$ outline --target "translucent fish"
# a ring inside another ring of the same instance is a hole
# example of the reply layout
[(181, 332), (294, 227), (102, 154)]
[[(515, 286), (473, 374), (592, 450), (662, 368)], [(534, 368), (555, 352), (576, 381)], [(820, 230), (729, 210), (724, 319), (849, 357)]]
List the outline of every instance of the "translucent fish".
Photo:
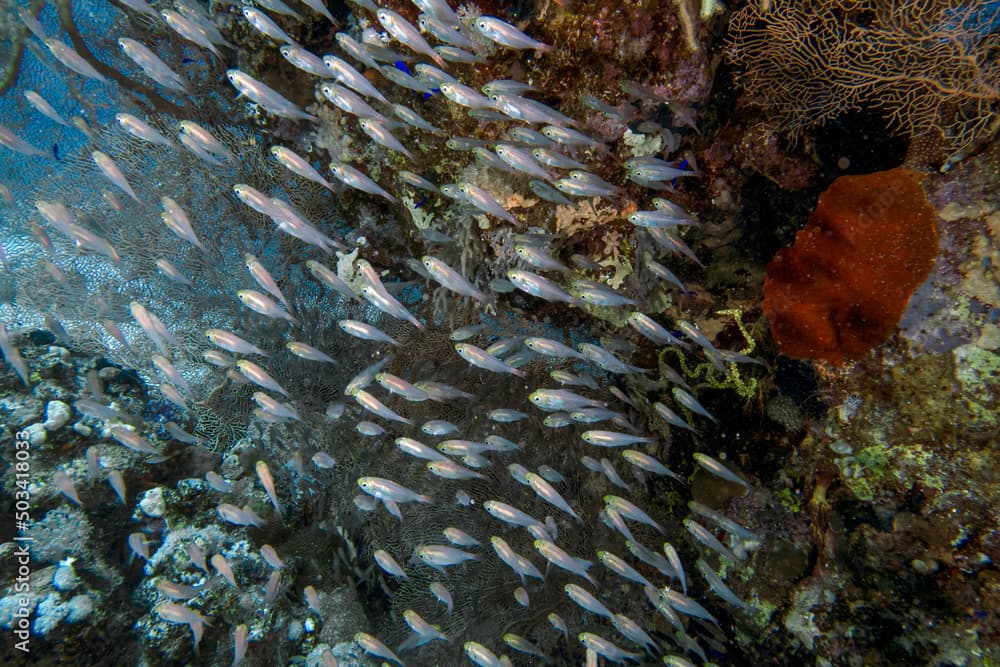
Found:
[(738, 484), (749, 491), (753, 489), (744, 479), (715, 459), (708, 455), (698, 452), (693, 455), (696, 463), (709, 472), (718, 477), (734, 484)]
[(403, 663), (394, 652), (389, 649), (386, 645), (373, 636), (362, 632), (354, 634), (354, 640), (362, 649), (365, 652), (383, 659), (391, 661), (403, 667)]
[(307, 268), (317, 279), (328, 287), (348, 298), (360, 302), (360, 298), (355, 293), (347, 283), (342, 280), (337, 273), (324, 265), (314, 260), (309, 260), (305, 263)]
[(433, 500), (428, 496), (417, 493), (391, 480), (374, 477), (362, 477), (357, 480), (358, 486), (366, 493), (381, 500), (391, 500), (398, 503), (416, 502), (423, 503), (429, 503)]
[(376, 16), (382, 25), (391, 36), (414, 51), (427, 56), (443, 67), (445, 62), (433, 49), (421, 35), (418, 29), (397, 13), (391, 10), (382, 8), (377, 11)]
[(339, 320), (338, 325), (345, 333), (358, 338), (379, 342), (385, 342), (398, 347), (402, 345), (397, 340), (386, 334), (379, 329), (366, 323), (354, 320)]
[(411, 109), (401, 104), (393, 104), (392, 109), (393, 113), (407, 124), (419, 129), (439, 135), (442, 131), (421, 117)]
[(592, 650), (601, 656), (614, 663), (619, 663), (628, 660), (638, 661), (642, 658), (641, 654), (625, 651), (610, 641), (593, 633), (587, 632), (583, 632), (578, 635), (579, 641), (588, 649)]
[(332, 55), (325, 55), (322, 60), (327, 70), (327, 75), (331, 74), (338, 82), (362, 95), (374, 98), (386, 104), (390, 104), (389, 100), (362, 74), (344, 60)]
[(285, 147), (281, 146), (273, 146), (270, 150), (273, 157), (283, 166), (294, 173), (300, 176), (316, 183), (330, 190), (334, 189), (330, 182), (323, 178), (315, 168), (304, 158)]
[(230, 332), (219, 329), (209, 329), (204, 332), (206, 336), (211, 343), (230, 352), (238, 354), (254, 354), (266, 357), (270, 356), (266, 351)]
[(257, 461), (255, 465), (255, 470), (259, 480), (280, 519), (282, 516), (282, 510), (278, 498), (274, 480), (269, 468), (264, 461)]
[(439, 436), (459, 432), (459, 428), (450, 422), (443, 420), (432, 420), (423, 424), (421, 429), (425, 434)]
[(248, 5), (244, 5), (241, 10), (244, 17), (249, 24), (256, 30), (262, 34), (280, 43), (295, 43), (295, 41), (272, 19), (265, 13), (259, 9)]
[(178, 12), (171, 10), (163, 10), (160, 15), (170, 28), (184, 39), (203, 48), (207, 49), (221, 59), (222, 55), (216, 47), (205, 28)]
[(283, 319), (296, 324), (295, 318), (282, 309), (278, 304), (267, 296), (254, 290), (238, 290), (237, 295), (241, 302), (250, 309), (262, 315), (272, 318)]
[(235, 69), (231, 69), (226, 72), (228, 80), (237, 90), (241, 96), (246, 97), (268, 112), (281, 117), (296, 120), (309, 120), (316, 121), (316, 117), (308, 113), (273, 89), (243, 72)]
[(290, 63), (302, 71), (320, 77), (327, 77), (330, 73), (322, 59), (301, 46), (294, 44), (286, 44), (279, 47), (279, 53)]
[(415, 553), (416, 557), (425, 564), (444, 573), (444, 567), (459, 565), (470, 560), (478, 560), (479, 556), (454, 547), (439, 545), (424, 545), (416, 548)]
[(450, 617), (454, 606), (452, 594), (442, 582), (430, 582), (429, 587), (430, 591), (440, 603), (445, 605), (448, 616)]
[(157, 54), (140, 42), (129, 38), (119, 38), (118, 43), (120, 48), (143, 72), (147, 76), (166, 88), (182, 92), (188, 92), (188, 82), (168, 66)]
[(604, 496), (605, 507), (624, 517), (650, 526), (656, 529), (659, 533), (664, 533), (663, 527), (644, 511), (630, 501), (621, 497), (609, 494)]
[(544, 52), (551, 51), (552, 47), (541, 42), (533, 39), (513, 26), (497, 18), (489, 16), (480, 16), (475, 22), (474, 26), (484, 37), (502, 46), (513, 49), (535, 50)]
[(286, 344), (286, 348), (295, 355), (303, 359), (314, 361), (337, 364), (336, 360), (319, 350), (307, 344), (296, 341), (291, 341)]
[(373, 558), (382, 570), (393, 576), (405, 579), (408, 577), (403, 569), (397, 561), (386, 551), (380, 549), (373, 552)]
[(445, 288), (464, 296), (468, 296), (484, 303), (488, 301), (489, 297), (474, 286), (463, 276), (457, 271), (446, 264), (442, 260), (428, 255), (421, 258), (421, 262), (428, 274)]
[(413, 425), (413, 421), (398, 414), (386, 406), (380, 401), (369, 393), (362, 389), (358, 389), (353, 394), (354, 400), (365, 409), (387, 420), (399, 422), (409, 425)]
[(26, 387), (30, 387), (28, 368), (20, 352), (12, 340), (8, 330), (4, 324), (0, 322), (0, 350), (6, 363), (13, 369)]
[(508, 365), (500, 359), (490, 354), (484, 350), (468, 343), (456, 343), (455, 348), (460, 356), (474, 366), (496, 373), (509, 374), (515, 375), (519, 377), (524, 377), (526, 373)]
[(289, 396), (288, 392), (263, 369), (259, 365), (244, 359), (236, 362), (236, 367), (240, 374), (248, 380), (264, 388), (281, 394), (287, 398)]
[(108, 79), (101, 74), (90, 62), (73, 49), (61, 41), (53, 38), (44, 39), (44, 44), (58, 61), (71, 70), (85, 77), (90, 78), (107, 83)]
[(459, 183), (459, 189), (466, 201), (482, 211), (515, 225), (522, 224), (508, 212), (485, 190), (470, 183)]
[(353, 166), (345, 164), (331, 163), (329, 168), (336, 178), (348, 186), (368, 193), (383, 197), (391, 203), (398, 203), (397, 199), (383, 189), (370, 178), (362, 173)]
[(107, 178), (117, 187), (127, 194), (134, 200), (141, 203), (128, 181), (120, 169), (110, 156), (100, 151), (93, 151), (92, 156), (94, 161)]
[(552, 281), (542, 276), (517, 269), (507, 271), (507, 277), (516, 288), (529, 294), (550, 301), (564, 302), (572, 304), (578, 303), (577, 299)]
[(432, 641), (450, 641), (446, 635), (426, 621), (421, 616), (411, 609), (407, 609), (403, 613), (404, 620), (414, 633), (414, 635), (402, 644), (398, 650), (403, 651), (421, 646)]
[(464, 652), (471, 661), (480, 667), (500, 667), (501, 664), (499, 658), (489, 649), (480, 643), (473, 641), (468, 641), (463, 645)]
[(198, 612), (185, 606), (172, 602), (161, 602), (154, 607), (154, 611), (165, 621), (172, 623), (187, 625), (191, 631), (196, 653), (204, 631), (204, 626), (208, 624), (208, 620)]
[(697, 522), (691, 519), (684, 519), (683, 524), (690, 534), (699, 542), (703, 545), (734, 563), (744, 560), (742, 556), (726, 547), (713, 533)]
[(596, 587), (596, 583), (587, 572), (591, 562), (572, 557), (560, 547), (549, 540), (543, 539), (536, 539), (533, 544), (536, 550), (551, 563), (583, 578)]
[(679, 387), (672, 387), (672, 393), (676, 401), (683, 406), (695, 413), (705, 417), (718, 424), (719, 420), (710, 413), (690, 394)]
[(375, 379), (378, 384), (391, 393), (397, 394), (407, 400), (414, 402), (428, 401), (429, 395), (406, 380), (392, 374), (382, 372), (375, 375)]
[(24, 95), (29, 103), (33, 106), (41, 113), (58, 124), (65, 126), (69, 126), (69, 124), (47, 100), (34, 90), (25, 90)]

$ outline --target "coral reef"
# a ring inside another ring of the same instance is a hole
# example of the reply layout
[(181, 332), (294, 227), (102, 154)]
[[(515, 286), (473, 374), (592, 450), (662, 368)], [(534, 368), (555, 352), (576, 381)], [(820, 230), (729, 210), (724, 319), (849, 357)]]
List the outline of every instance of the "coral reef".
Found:
[(803, 2), (776, 0), (764, 3), (750, 2), (731, 18), (731, 58), (747, 70), (740, 80), (749, 102), (764, 109), (771, 122), (796, 135), (862, 107), (882, 110), (892, 128), (914, 138), (935, 134), (947, 157), (989, 138), (997, 129), (996, 116), (1000, 93), (1000, 75), (993, 57), (998, 46), (996, 29), (997, 3), (960, 0), (810, 0)]
[[(12, 444), (0, 470), (0, 623), (11, 639), (0, 651), (2, 664), (271, 665), (894, 664), (993, 665), (998, 655), (996, 417), (1000, 393), (997, 192), (995, 3), (842, 0), (719, 2), (406, 2), (171, 2), (57, 3), (2, 8), (4, 87), (0, 117), (0, 440)], [(830, 294), (881, 325), (862, 341), (831, 312)], [(146, 47), (184, 83), (129, 53), (121, 37)], [(816, 336), (785, 315), (791, 307), (824, 332)], [(867, 37), (878, 57), (859, 61), (855, 44)], [(824, 298), (822, 308), (791, 290), (806, 287)], [(835, 64), (865, 85), (845, 89)]]

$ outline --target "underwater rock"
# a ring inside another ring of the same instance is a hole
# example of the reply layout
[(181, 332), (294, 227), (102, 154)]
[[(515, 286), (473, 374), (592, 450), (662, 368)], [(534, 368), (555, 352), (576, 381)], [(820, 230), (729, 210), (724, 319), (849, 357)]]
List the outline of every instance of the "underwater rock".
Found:
[(67, 424), (71, 416), (71, 410), (69, 405), (63, 401), (54, 400), (48, 403), (46, 409), (46, 419), (43, 425), (46, 431), (57, 431)]
[(792, 247), (779, 250), (768, 266), (765, 281), (764, 310), (770, 322), (772, 334), (784, 354), (792, 357), (818, 359), (836, 364), (858, 358), (886, 340), (897, 325), (915, 289), (929, 276), (937, 251), (936, 216), (921, 187), (919, 174), (903, 168), (868, 175), (840, 177), (821, 195), (816, 209)]

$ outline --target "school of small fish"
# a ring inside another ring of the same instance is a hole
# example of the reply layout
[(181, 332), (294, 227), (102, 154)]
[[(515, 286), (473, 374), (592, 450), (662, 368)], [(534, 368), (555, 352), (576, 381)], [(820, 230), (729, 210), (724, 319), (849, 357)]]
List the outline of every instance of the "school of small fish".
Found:
[[(754, 358), (717, 347), (694, 323), (644, 313), (642, 298), (610, 287), (587, 258), (560, 259), (558, 237), (533, 226), (485, 180), (434, 184), (428, 158), (470, 160), (504, 177), (522, 197), (535, 197), (549, 211), (591, 200), (669, 192), (669, 182), (697, 173), (654, 156), (623, 161), (618, 185), (587, 169), (609, 155), (608, 142), (584, 132), (578, 120), (533, 98), (531, 83), (507, 79), (483, 82), (476, 67), (498, 50), (522, 50), (543, 61), (560, 44), (544, 44), (508, 22), (438, 0), (416, 0), (417, 22), (369, 1), (357, 2), (365, 30), (336, 31), (327, 54), (312, 54), (288, 34), (302, 15), (278, 0), (240, 6), (241, 20), (287, 62), (313, 79), (319, 101), (304, 108), (301, 95), (232, 67), (223, 74), (242, 101), (283, 122), (309, 126), (334, 111), (359, 139), (384, 148), (380, 167), (335, 161), (317, 169), (316, 160), (277, 143), (266, 153), (292, 176), (403, 217), (429, 197), (474, 215), (482, 228), (505, 229), (512, 240), (508, 270), (492, 278), (452, 258), (457, 229), (426, 229), (422, 249), (405, 263), (426, 291), (490, 314), (503, 299), (523, 299), (525, 335), (497, 337), (477, 314), (466, 327), (435, 320), (420, 301), (406, 298), (393, 265), (340, 237), (333, 226), (308, 219), (287, 197), (234, 179), (216, 196), (234, 199), (289, 237), (304, 270), (348, 316), (323, 331), (309, 324), (317, 306), (268, 269), (281, 261), (270, 254), (241, 250), (244, 288), (225, 295), (247, 326), (231, 330), (204, 325), (196, 347), (138, 296), (126, 304), (132, 320), (102, 319), (110, 352), (138, 349), (162, 397), (191, 418), (205, 399), (193, 381), (207, 373), (252, 395), (253, 420), (291, 435), (353, 423), (343, 438), (377, 442), (379, 455), (365, 460), (349, 494), (355, 511), (372, 526), (362, 557), (393, 598), (390, 635), (359, 633), (353, 639), (364, 654), (395, 664), (540, 664), (559, 659), (565, 664), (693, 663), (725, 649), (716, 609), (749, 610), (710, 562), (734, 572), (764, 538), (693, 500), (689, 517), (669, 525), (663, 495), (684, 492), (685, 478), (656, 457), (666, 455), (661, 440), (670, 430), (709, 433), (718, 420), (677, 372), (631, 364), (629, 350), (672, 346), (726, 373)], [(217, 577), (239, 591), (261, 586), (272, 602), (295, 560), (267, 543), (258, 549), (271, 571), (267, 581), (249, 581), (223, 553), (206, 554), (193, 542), (187, 552), (205, 577), (198, 586), (162, 581), (154, 611), (164, 622), (188, 626), (195, 650), (208, 632), (232, 635), (234, 667), (251, 651), (253, 618), (241, 623), (205, 616), (199, 597)], [(157, 279), (194, 290), (206, 278), (178, 268), (182, 255), (202, 253), (208, 267), (216, 250), (203, 211), (190, 208), (185, 192), (151, 192), (135, 185), (136, 160), (94, 148), (88, 155), (110, 203), (152, 210), (177, 241), (178, 257), (156, 257)], [(252, 478), (272, 512), (262, 518), (218, 471), (205, 474), (223, 524), (251, 532), (272, 522), (293, 527), (296, 478), (328, 486), (349, 452), (293, 449), (257, 459)], [(174, 126), (134, 110), (117, 112), (112, 132), (195, 159), (207, 172), (237, 165), (239, 151), (212, 124), (193, 117)], [(49, 248), (48, 232), (118, 268), (133, 260), (74, 213), (74, 202), (37, 199), (38, 241)], [(224, 63), (230, 45), (204, 10), (187, 0), (160, 12), (141, 0), (121, 3), (146, 22), (160, 22), (189, 49), (205, 50)], [(626, 218), (662, 252), (701, 265), (676, 229), (698, 224), (693, 215), (658, 195), (647, 210), (633, 208)], [(154, 432), (132, 424), (99, 391), (74, 406), (84, 416), (107, 424), (115, 442), (153, 463), (166, 457)], [(141, 40), (121, 35), (116, 41), (134, 71), (179, 99), (196, 94), (197, 84)], [(321, 407), (306, 399), (285, 352), (343, 382), (338, 398)], [(445, 330), (453, 371), (423, 365), (418, 372), (394, 363), (414, 342)], [(485, 613), (463, 584), (480, 576), (498, 582), (505, 626), (455, 618)], [(43, 46), (75, 76), (109, 81), (72, 47), (53, 36)], [(749, 493), (752, 484), (730, 466), (702, 451), (685, 463)], [(566, 309), (585, 324), (558, 340), (531, 313)], [(30, 373), (6, 327), (0, 324), (0, 352), (26, 386)], [(593, 308), (612, 309), (630, 326), (610, 337), (589, 314)], [(650, 256), (645, 270), (668, 289), (685, 289), (671, 270)], [(638, 112), (583, 95), (586, 106), (625, 122)], [(456, 114), (473, 122), (478, 136), (438, 138)], [(28, 156), (48, 155), (1, 127), (0, 145)], [(321, 617), (320, 581), (295, 592), (303, 607)], [(93, 466), (123, 502), (127, 491), (119, 470), (103, 470), (95, 455)], [(63, 115), (33, 90), (28, 102), (52, 122), (67, 125)], [(51, 482), (69, 501), (82, 505), (73, 480), (62, 472)], [(630, 379), (659, 377), (664, 381), (649, 401)], [(128, 546), (137, 557), (150, 561), (150, 541), (134, 532)], [(395, 532), (417, 542), (411, 553), (397, 549), (403, 538), (379, 543), (370, 537)], [(166, 432), (181, 443), (198, 444), (201, 439), (172, 422)], [(414, 110), (412, 100), (429, 100), (440, 110), (427, 120)], [(322, 2), (303, 0), (303, 5), (333, 22)], [(341, 349), (366, 349), (368, 357), (347, 359)], [(691, 589), (715, 594), (702, 603), (689, 596)]]

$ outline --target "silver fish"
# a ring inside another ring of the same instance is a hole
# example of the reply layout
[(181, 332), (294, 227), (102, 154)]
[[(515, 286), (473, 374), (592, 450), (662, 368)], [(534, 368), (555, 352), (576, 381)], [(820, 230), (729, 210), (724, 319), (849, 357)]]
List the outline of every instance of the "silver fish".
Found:
[(413, 424), (412, 420), (406, 418), (398, 414), (386, 406), (379, 400), (363, 389), (358, 389), (353, 392), (353, 397), (357, 403), (367, 410), (387, 420), (399, 422), (409, 425)]
[(146, 122), (131, 114), (125, 113), (120, 113), (115, 116), (117, 122), (126, 132), (139, 139), (147, 142), (161, 145), (176, 149), (176, 144)]
[(300, 46), (292, 44), (285, 44), (280, 47), (279, 51), (282, 56), (295, 67), (307, 73), (320, 77), (325, 77), (329, 75), (329, 71), (321, 58), (304, 48)]
[(244, 256), (245, 263), (251, 275), (260, 286), (273, 296), (279, 299), (286, 309), (290, 309), (290, 305), (271, 275), (255, 256), (250, 253), (245, 253)]
[(189, 88), (188, 82), (165, 63), (157, 54), (140, 42), (129, 38), (119, 38), (118, 43), (123, 52), (149, 77), (164, 87), (182, 92), (188, 92)]
[(6, 327), (3, 323), (0, 323), (0, 352), (6, 362), (15, 372), (26, 387), (30, 387), (28, 368), (19, 350), (14, 344)]
[(26, 90), (24, 93), (25, 98), (41, 113), (58, 124), (69, 127), (69, 124), (47, 100), (34, 90)]
[(262, 34), (273, 39), (278, 42), (284, 44), (294, 44), (295, 42), (277, 23), (261, 10), (244, 4), (241, 10), (248, 23), (256, 30)]
[(398, 203), (398, 200), (382, 188), (370, 178), (352, 166), (344, 163), (331, 163), (329, 167), (334, 176), (348, 186), (372, 194), (380, 196), (384, 198), (391, 203)]
[(415, 159), (413, 155), (383, 124), (369, 118), (363, 118), (359, 120), (359, 126), (372, 140), (390, 150), (398, 152), (402, 154), (411, 160)]
[(493, 107), (493, 103), (491, 99), (483, 95), (471, 87), (456, 81), (449, 81), (439, 85), (442, 94), (451, 101), (463, 107), (471, 109), (488, 109)]
[(270, 356), (267, 352), (230, 332), (219, 329), (209, 329), (204, 332), (211, 343), (225, 350), (238, 354), (255, 354), (266, 357)]
[(471, 364), (478, 367), (492, 372), (510, 374), (520, 377), (525, 377), (525, 372), (510, 366), (500, 359), (490, 354), (484, 350), (468, 343), (456, 343), (455, 348), (459, 355)]
[(457, 271), (453, 269), (438, 258), (428, 255), (421, 258), (421, 263), (430, 276), (444, 287), (461, 295), (470, 297), (484, 303), (490, 298), (484, 293), (477, 289)]
[(107, 83), (108, 79), (101, 74), (93, 65), (76, 51), (61, 41), (53, 38), (44, 39), (44, 43), (55, 58), (66, 67), (83, 76)]
[(286, 348), (295, 355), (303, 359), (335, 364), (338, 362), (325, 353), (305, 343), (294, 341), (286, 342)]
[(110, 156), (100, 151), (93, 151), (91, 155), (94, 161), (106, 177), (116, 186), (131, 197), (134, 200), (141, 203), (141, 201), (135, 193), (124, 174)]
[(385, 342), (398, 347), (402, 345), (399, 342), (372, 325), (359, 321), (346, 319), (338, 321), (338, 325), (345, 333), (362, 339), (380, 342)]
[(408, 577), (405, 572), (396, 560), (387, 552), (381, 549), (376, 551), (372, 554), (374, 559), (381, 569), (390, 575), (406, 579)]
[(690, 394), (679, 387), (672, 387), (672, 394), (678, 403), (695, 413), (705, 417), (718, 424), (719, 420), (710, 413)]
[(322, 61), (327, 70), (327, 74), (332, 74), (337, 81), (359, 93), (368, 97), (372, 97), (386, 104), (390, 104), (389, 100), (365, 77), (348, 63), (342, 59), (332, 55), (325, 55)]
[(752, 490), (752, 487), (744, 479), (717, 460), (703, 453), (695, 453), (693, 456), (697, 464), (710, 473), (727, 481), (741, 486), (748, 490)]
[(633, 503), (623, 498), (609, 494), (604, 496), (605, 507), (610, 510), (626, 518), (643, 523), (652, 527), (662, 534), (664, 532), (663, 527), (645, 512)]
[(296, 323), (295, 318), (282, 309), (277, 303), (267, 296), (260, 292), (253, 290), (238, 290), (237, 295), (242, 303), (252, 310), (267, 317), (287, 320), (288, 322)]
[(306, 263), (307, 269), (322, 283), (341, 294), (347, 298), (361, 302), (361, 299), (354, 292), (335, 272), (324, 265), (314, 260), (308, 260)]
[(229, 69), (226, 73), (228, 79), (241, 95), (254, 102), (264, 110), (281, 117), (296, 120), (308, 120), (317, 121), (316, 117), (308, 113), (273, 89), (238, 69)]
[(380, 500), (391, 500), (397, 503), (407, 503), (411, 502), (428, 503), (433, 502), (430, 497), (413, 491), (389, 479), (374, 477), (362, 477), (357, 480), (357, 484), (362, 491)]
[(570, 206), (574, 203), (568, 199), (555, 188), (548, 184), (540, 180), (530, 180), (529, 186), (533, 193), (546, 201), (560, 205)]
[(425, 545), (415, 548), (415, 554), (420, 561), (433, 568), (444, 573), (444, 568), (449, 566), (458, 565), (471, 560), (478, 560), (479, 557), (473, 554), (454, 547), (439, 545)]
[(513, 49), (527, 49), (545, 52), (551, 51), (552, 47), (541, 42), (533, 39), (513, 26), (495, 17), (487, 16), (480, 16), (475, 22), (474, 26), (484, 37), (502, 46)]
[(249, 381), (262, 387), (279, 393), (288, 398), (289, 396), (288, 392), (279, 384), (262, 368), (258, 365), (247, 360), (240, 360), (236, 362), (236, 367), (240, 374), (244, 376)]
[(12, 132), (4, 127), (0, 127), (0, 144), (16, 152), (37, 157), (50, 157), (51, 154), (36, 148), (27, 142), (21, 139)]
[(418, 129), (421, 129), (439, 135), (442, 131), (421, 117), (411, 109), (401, 104), (392, 104), (392, 110), (394, 114), (406, 123)]
[(440, 66), (445, 66), (444, 60), (437, 54), (420, 33), (418, 29), (397, 13), (391, 10), (382, 8), (375, 13), (379, 21), (390, 35), (414, 51), (429, 57)]
[(507, 277), (515, 287), (531, 295), (550, 301), (566, 302), (572, 304), (578, 303), (577, 299), (550, 280), (542, 276), (529, 272), (517, 269), (507, 271)]
[(698, 542), (732, 562), (737, 563), (743, 560), (742, 554), (734, 552), (727, 547), (709, 530), (697, 522), (691, 519), (684, 519), (682, 523), (688, 531)]
[(610, 641), (598, 635), (588, 632), (583, 632), (578, 635), (578, 639), (586, 648), (591, 650), (613, 663), (621, 663), (629, 660), (638, 661), (642, 658), (641, 654), (630, 652), (622, 649)]
[(159, 14), (167, 24), (173, 30), (184, 39), (209, 50), (222, 60), (222, 55), (216, 47), (205, 28), (179, 13), (172, 10), (164, 10)]

